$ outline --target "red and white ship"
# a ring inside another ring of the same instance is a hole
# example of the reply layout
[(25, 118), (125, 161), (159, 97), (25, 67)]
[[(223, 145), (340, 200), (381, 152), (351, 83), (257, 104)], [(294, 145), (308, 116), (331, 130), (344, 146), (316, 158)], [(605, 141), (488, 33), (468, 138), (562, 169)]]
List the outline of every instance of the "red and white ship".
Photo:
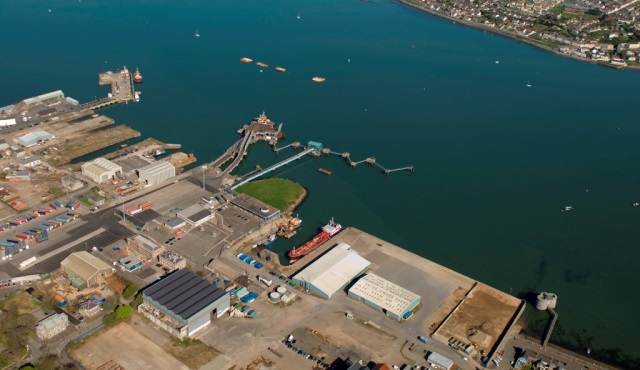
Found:
[(332, 219), (327, 225), (323, 226), (320, 232), (310, 240), (301, 246), (292, 250), (288, 253), (288, 257), (292, 260), (296, 260), (311, 252), (328, 240), (337, 233), (342, 230), (342, 226), (340, 224), (336, 224)]

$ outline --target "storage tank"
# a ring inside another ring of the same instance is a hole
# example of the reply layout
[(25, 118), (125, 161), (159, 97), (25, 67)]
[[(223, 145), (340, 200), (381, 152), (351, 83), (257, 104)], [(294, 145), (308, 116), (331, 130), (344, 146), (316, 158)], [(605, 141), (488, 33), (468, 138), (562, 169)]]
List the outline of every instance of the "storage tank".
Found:
[(273, 303), (277, 303), (279, 302), (281, 298), (281, 294), (277, 292), (272, 292), (270, 293), (269, 294), (269, 298)]
[(283, 286), (278, 286), (276, 290), (276, 292), (280, 294), (281, 295), (282, 295), (286, 294), (287, 291), (285, 287)]

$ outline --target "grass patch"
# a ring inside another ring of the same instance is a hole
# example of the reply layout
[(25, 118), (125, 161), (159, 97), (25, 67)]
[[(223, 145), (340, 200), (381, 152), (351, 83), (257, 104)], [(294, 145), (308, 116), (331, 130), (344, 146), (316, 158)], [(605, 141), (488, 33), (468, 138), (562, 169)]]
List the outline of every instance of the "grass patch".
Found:
[(181, 341), (174, 339), (163, 347), (168, 353), (192, 369), (197, 369), (207, 364), (215, 359), (220, 354), (216, 350), (208, 346), (199, 340), (195, 339), (186, 339)]
[(90, 208), (92, 208), (94, 206), (92, 202), (85, 196), (82, 196), (77, 199), (81, 202), (81, 203)]
[(282, 211), (286, 211), (291, 207), (295, 205), (298, 200), (303, 194), (305, 190), (300, 184), (286, 179), (275, 178), (254, 181), (241, 186), (235, 191), (246, 194), (255, 198)]
[(49, 192), (53, 194), (57, 197), (60, 197), (65, 195), (65, 194), (62, 190), (57, 187), (53, 186), (52, 185), (49, 189)]
[(9, 296), (11, 297), (6, 298), (2, 305), (2, 309), (6, 311), (11, 310), (15, 311), (18, 316), (29, 313), (35, 308), (39, 306), (33, 303), (35, 303), (29, 294), (25, 292), (20, 292)]

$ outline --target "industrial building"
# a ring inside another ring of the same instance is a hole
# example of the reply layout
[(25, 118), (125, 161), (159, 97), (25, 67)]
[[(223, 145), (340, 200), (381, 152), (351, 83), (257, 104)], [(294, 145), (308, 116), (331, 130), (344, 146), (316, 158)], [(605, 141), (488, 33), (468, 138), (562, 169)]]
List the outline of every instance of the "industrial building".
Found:
[(127, 243), (133, 252), (140, 257), (145, 260), (151, 260), (155, 261), (160, 254), (166, 249), (162, 246), (142, 235), (138, 234), (126, 239)]
[(268, 221), (277, 217), (280, 216), (280, 210), (270, 206), (256, 199), (245, 194), (240, 194), (236, 197), (229, 201), (234, 205), (252, 214), (265, 221)]
[(83, 187), (84, 185), (82, 182), (73, 175), (66, 175), (61, 178), (61, 183), (63, 187), (69, 191), (74, 191), (79, 189)]
[(430, 363), (434, 365), (433, 367), (440, 369), (448, 370), (449, 369), (453, 366), (453, 361), (450, 359), (438, 353), (434, 352), (430, 352), (428, 356), (426, 358)]
[(18, 144), (24, 147), (29, 147), (55, 138), (55, 136), (45, 131), (37, 131), (30, 133), (16, 139), (15, 139)]
[(230, 296), (226, 291), (211, 284), (186, 269), (181, 269), (143, 289), (142, 294), (143, 303), (138, 306), (138, 311), (154, 323), (174, 336), (181, 339), (192, 335), (211, 323), (212, 316), (219, 317), (230, 309)]
[(64, 99), (64, 93), (60, 90), (44, 94), (34, 97), (25, 99), (18, 103), (17, 103), (16, 107), (19, 109), (28, 109), (33, 108), (39, 105), (48, 105), (59, 101)]
[(420, 296), (377, 275), (371, 273), (362, 277), (352, 286), (348, 290), (348, 295), (384, 313), (388, 316), (398, 321), (402, 320), (408, 314), (420, 303), (421, 298)]
[(177, 229), (186, 225), (186, 221), (179, 217), (173, 217), (165, 222), (164, 225), (165, 226), (170, 229), (173, 230)]
[(182, 219), (187, 223), (194, 227), (197, 227), (213, 218), (214, 214), (210, 211), (206, 209), (202, 206), (198, 204), (195, 204), (178, 213), (177, 216)]
[(97, 158), (92, 161), (87, 162), (82, 165), (82, 175), (89, 178), (97, 183), (103, 183), (111, 179), (115, 179), (118, 175), (122, 176), (122, 167), (111, 161), (103, 158)]
[(63, 313), (56, 313), (40, 321), (36, 326), (36, 333), (39, 338), (43, 340), (50, 339), (66, 330), (69, 323), (67, 315)]
[(132, 255), (130, 255), (125, 257), (119, 261), (120, 266), (124, 269), (131, 272), (135, 270), (143, 265), (142, 261), (136, 257)]
[(346, 243), (340, 243), (296, 274), (291, 279), (296, 283), (326, 299), (329, 299), (350, 283), (354, 279), (366, 271), (370, 267), (370, 262), (363, 258)]
[(113, 271), (111, 266), (88, 252), (84, 251), (80, 251), (71, 254), (61, 262), (61, 270), (69, 275), (83, 280), (89, 286), (95, 284), (100, 276), (110, 275)]
[(35, 156), (31, 156), (23, 159), (19, 159), (20, 165), (24, 168), (32, 168), (41, 164), (41, 160), (39, 157)]
[(175, 167), (167, 161), (157, 161), (141, 168), (137, 170), (137, 172), (139, 179), (148, 185), (153, 185), (161, 183), (175, 177), (176, 171)]
[(171, 251), (166, 251), (158, 256), (158, 262), (170, 270), (175, 270), (179, 269), (186, 268), (186, 261), (183, 257), (176, 253)]

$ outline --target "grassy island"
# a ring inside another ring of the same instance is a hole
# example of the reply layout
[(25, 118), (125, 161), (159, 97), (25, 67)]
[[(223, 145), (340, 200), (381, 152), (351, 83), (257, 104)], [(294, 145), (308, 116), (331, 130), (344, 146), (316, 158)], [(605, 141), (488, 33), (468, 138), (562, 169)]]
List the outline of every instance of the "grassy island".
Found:
[(292, 211), (306, 196), (306, 190), (298, 183), (286, 179), (278, 178), (272, 178), (261, 180), (253, 181), (237, 188), (237, 192), (246, 194), (255, 198), (284, 212)]

